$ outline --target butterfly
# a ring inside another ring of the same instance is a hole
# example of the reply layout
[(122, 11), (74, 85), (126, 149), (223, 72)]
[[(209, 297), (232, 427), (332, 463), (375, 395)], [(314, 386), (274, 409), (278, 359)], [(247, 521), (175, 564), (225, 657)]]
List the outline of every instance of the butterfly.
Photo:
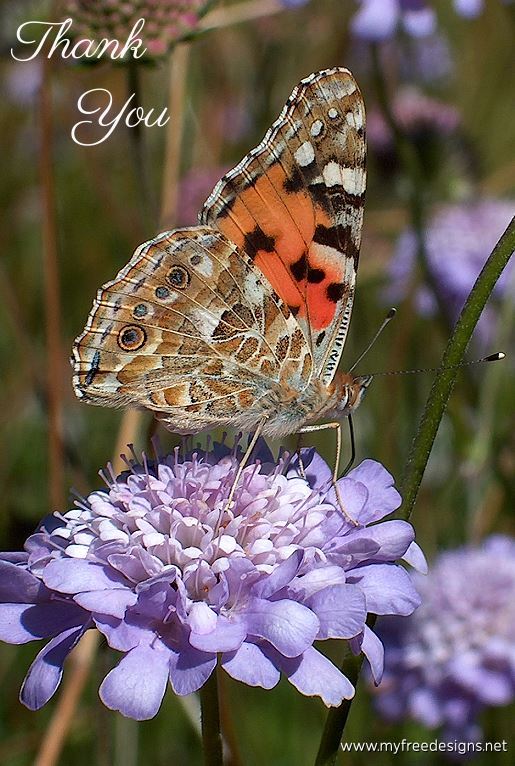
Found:
[(274, 437), (339, 426), (339, 421), (357, 408), (371, 379), (337, 371), (351, 316), (360, 245), (366, 177), (365, 113), (363, 99), (351, 72), (340, 67), (309, 74), (293, 91), (281, 113), (258, 146), (220, 180), (200, 211), (198, 226), (163, 232), (138, 248), (127, 265), (99, 290), (83, 333), (76, 339), (73, 350), (74, 388), (79, 399), (102, 406), (147, 408), (173, 432), (190, 434), (225, 426)]

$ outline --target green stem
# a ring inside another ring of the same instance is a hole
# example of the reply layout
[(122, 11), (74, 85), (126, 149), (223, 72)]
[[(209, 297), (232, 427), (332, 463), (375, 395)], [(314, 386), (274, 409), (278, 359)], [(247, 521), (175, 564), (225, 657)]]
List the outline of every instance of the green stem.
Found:
[(217, 674), (215, 669), (208, 680), (200, 690), (201, 714), (201, 724), (205, 766), (223, 766), (223, 757), (219, 705)]
[(439, 425), (458, 373), (458, 366), (462, 360), (473, 331), (478, 321), (482, 311), (500, 276), (515, 249), (515, 217), (511, 222), (491, 254), (477, 279), (465, 304), (443, 356), (439, 371), (432, 386), (420, 424), (411, 449), (402, 483), (403, 504), (397, 516), (406, 520), (411, 514)]

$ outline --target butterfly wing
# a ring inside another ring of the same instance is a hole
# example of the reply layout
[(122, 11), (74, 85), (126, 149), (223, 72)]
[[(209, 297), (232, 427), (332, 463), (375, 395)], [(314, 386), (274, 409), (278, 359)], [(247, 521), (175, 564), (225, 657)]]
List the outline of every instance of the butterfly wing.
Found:
[(220, 232), (204, 227), (195, 227), (162, 234), (139, 247), (125, 268), (99, 291), (84, 332), (76, 339), (73, 352), (74, 386), (78, 397), (91, 403), (107, 406), (138, 406), (154, 410), (176, 431), (192, 432), (227, 424), (250, 430), (271, 405), (270, 392), (281, 387), (284, 376), (303, 388), (312, 368), (311, 355), (295, 320), (271, 287), (243, 253)]
[(337, 68), (310, 75), (295, 88), (280, 115), (257, 147), (221, 179), (206, 202), (200, 216), (201, 223), (217, 228), (246, 253), (295, 316), (311, 348), (316, 375), (326, 384), (332, 380), (340, 358), (351, 314), (360, 243), (366, 175), (365, 166), (364, 103), (354, 79), (348, 70)]

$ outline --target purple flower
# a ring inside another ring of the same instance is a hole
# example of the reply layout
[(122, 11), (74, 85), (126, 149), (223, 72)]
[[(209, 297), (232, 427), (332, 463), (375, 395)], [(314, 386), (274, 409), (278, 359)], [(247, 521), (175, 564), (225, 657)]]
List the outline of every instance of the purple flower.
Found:
[(404, 618), (387, 618), (378, 622), (378, 630), (385, 647), (385, 669), (383, 681), (376, 691), (377, 706), (382, 715), (391, 721), (410, 716), (430, 728), (442, 727), (444, 737), (449, 740), (474, 741), (482, 737), (477, 721), (479, 712), (489, 706), (509, 704), (515, 697), (515, 540), (500, 535), (490, 537), (478, 548), (466, 547), (441, 555), (424, 578), (416, 576), (415, 582), (422, 598), (422, 606), (411, 616)]
[[(436, 14), (431, 0), (358, 0), (360, 7), (351, 20), (351, 30), (355, 36), (368, 41), (378, 42), (391, 38), (400, 28), (414, 37), (422, 38), (433, 33), (436, 28)], [(482, 12), (484, 4), (482, 0), (453, 0), (453, 8), (459, 15), (469, 18), (474, 18)]]
[(351, 30), (357, 37), (370, 41), (381, 41), (392, 37), (400, 26), (411, 35), (418, 37), (423, 37), (434, 32), (436, 24), (436, 16), (429, 3), (424, 0), (360, 0), (360, 7), (351, 21)]
[(348, 639), (354, 652), (364, 651), (377, 681), (382, 676), (383, 646), (365, 622), (368, 613), (409, 615), (420, 602), (406, 569), (395, 563), (399, 558), (423, 568), (424, 560), (409, 524), (400, 520), (380, 521), (400, 505), (391, 475), (378, 463), (367, 459), (338, 483), (350, 522), (335, 505), (328, 466), (312, 451), (304, 451), (307, 479), (301, 477), (294, 463), (272, 462), (270, 453), (246, 466), (229, 510), (225, 507), (239, 462), (233, 453), (221, 450), (181, 460), (178, 453), (152, 463), (135, 463), (118, 478), (109, 477), (107, 491), (94, 492), (62, 516), (55, 514), (27, 541), (25, 553), (4, 555), (1, 563), (0, 638), (15, 644), (42, 638), (52, 639), (34, 661), (22, 689), (22, 702), (36, 710), (52, 696), (60, 680), (64, 658), (87, 628), (96, 626), (112, 648), (124, 653), (120, 663), (105, 677), (99, 692), (105, 705), (139, 721), (157, 714), (168, 682), (179, 696), (195, 692), (206, 682), (218, 662), (234, 678), (252, 686), (275, 687), (282, 672), (302, 694), (320, 696), (326, 705), (334, 706), (355, 693), (351, 683), (312, 643), (329, 638)]
[[(428, 264), (441, 295), (447, 304), (451, 315), (457, 317), (475, 281), (494, 246), (503, 233), (515, 213), (515, 203), (505, 200), (485, 199), (467, 203), (442, 206), (429, 222), (425, 238)], [(416, 241), (412, 231), (406, 230), (399, 238), (390, 268), (390, 286), (387, 296), (388, 301), (398, 300), (404, 296), (413, 280), (413, 274), (416, 264)], [(501, 298), (513, 295), (515, 274), (515, 263), (510, 261), (496, 285), (494, 297)], [(491, 305), (485, 309), (477, 327), (479, 338), (483, 343), (489, 343), (495, 331), (495, 308)], [(436, 312), (436, 304), (433, 295), (425, 286), (417, 291), (416, 298), (419, 311), (422, 315), (431, 316)]]

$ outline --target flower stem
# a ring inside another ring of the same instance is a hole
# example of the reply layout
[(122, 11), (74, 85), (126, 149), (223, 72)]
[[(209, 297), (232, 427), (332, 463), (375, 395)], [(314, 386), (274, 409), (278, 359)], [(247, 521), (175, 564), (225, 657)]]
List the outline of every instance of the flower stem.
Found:
[[(353, 699), (348, 700), (344, 700), (340, 706), (330, 710), (327, 717), (315, 762), (315, 766), (331, 766), (335, 763), (343, 733), (348, 717)], [(357, 683), (363, 659), (361, 655), (357, 657), (350, 655), (344, 660), (342, 667), (342, 671), (356, 688)]]
[(221, 733), (218, 688), (216, 668), (208, 680), (203, 686), (200, 691), (202, 736), (205, 766), (223, 766), (222, 738)]
[(439, 371), (432, 386), (417, 433), (414, 439), (401, 485), (403, 498), (403, 504), (397, 516), (405, 519), (409, 518), (414, 505), (433, 443), (448, 400), (452, 391), (458, 372), (458, 366), (461, 362), (474, 329), (489, 297), (515, 249), (515, 217), (511, 222), (486, 262), (468, 297), (443, 356)]

